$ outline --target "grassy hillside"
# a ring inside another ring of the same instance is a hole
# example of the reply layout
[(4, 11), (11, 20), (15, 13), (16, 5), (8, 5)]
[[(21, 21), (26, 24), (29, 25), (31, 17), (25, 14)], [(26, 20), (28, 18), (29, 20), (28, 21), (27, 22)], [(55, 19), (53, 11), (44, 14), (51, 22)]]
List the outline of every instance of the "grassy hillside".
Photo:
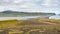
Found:
[(5, 21), (0, 21), (0, 28), (14, 28), (15, 27), (15, 23), (16, 24), (21, 21), (15, 20), (7, 20)]
[(43, 22), (47, 22), (51, 23), (60, 24), (60, 20), (49, 19), (43, 18), (39, 18), (37, 19), (26, 20), (19, 20), (21, 21), (16, 20), (12, 20), (0, 21), (0, 27), (9, 27), (13, 26), (12, 27), (17, 25), (15, 24), (26, 25), (43, 25), (41, 24), (45, 25), (43, 24), (48, 25), (50, 24), (46, 23), (41, 23)]
[[(55, 34), (60, 34), (59, 31), (60, 33), (60, 20), (56, 20), (43, 18), (37, 18), (39, 19), (34, 19), (22, 21), (21, 23), (17, 24), (18, 28), (22, 28), (21, 30), (26, 30), (24, 31), (28, 33), (24, 33), (26, 34), (33, 33), (34, 31), (36, 32), (34, 33), (39, 32), (43, 34), (47, 34), (45, 33), (50, 34), (52, 34), (57, 33)], [(20, 27), (20, 26), (21, 26), (22, 27)]]
[(11, 29), (10, 33), (15, 33), (19, 32), (19, 34), (21, 30), (22, 34), (27, 34), (31, 33), (29, 34), (35, 33), (39, 32), (37, 33), (47, 34), (45, 33), (50, 34), (56, 34), (54, 33), (59, 34), (60, 34), (60, 20), (56, 20), (43, 18), (39, 18), (37, 19), (25, 20), (18, 20), (20, 21), (16, 20), (12, 20), (0, 21), (0, 26), (1, 30), (3, 28), (17, 28), (15, 29)]

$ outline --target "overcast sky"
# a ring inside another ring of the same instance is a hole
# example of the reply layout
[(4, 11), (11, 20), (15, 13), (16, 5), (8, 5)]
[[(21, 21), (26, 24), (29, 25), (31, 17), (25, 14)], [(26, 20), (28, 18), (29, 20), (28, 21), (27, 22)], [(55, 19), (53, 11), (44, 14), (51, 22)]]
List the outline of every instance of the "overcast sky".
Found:
[(21, 11), (26, 12), (51, 12), (56, 13), (60, 13), (60, 0), (0, 0), (0, 12), (6, 10)]

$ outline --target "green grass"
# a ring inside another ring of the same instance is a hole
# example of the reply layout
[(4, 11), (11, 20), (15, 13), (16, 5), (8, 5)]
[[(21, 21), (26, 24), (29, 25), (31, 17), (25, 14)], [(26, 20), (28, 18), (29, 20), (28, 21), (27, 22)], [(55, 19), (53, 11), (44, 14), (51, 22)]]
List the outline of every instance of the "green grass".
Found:
[[(24, 30), (25, 31), (24, 29), (26, 28), (24, 26), (27, 25), (28, 27), (26, 27), (27, 28), (26, 31), (28, 31), (28, 32), (32, 30), (34, 30), (35, 31), (36, 29), (40, 29), (40, 32), (43, 31), (47, 33), (50, 31), (52, 32), (52, 31), (60, 31), (60, 25), (50, 25), (50, 24), (46, 25), (45, 23), (42, 24), (42, 22), (50, 22), (50, 23), (56, 23), (56, 24), (60, 24), (60, 20), (54, 20), (54, 19), (38, 18), (38, 19), (31, 19), (31, 20), (20, 20), (18, 21), (18, 20), (6, 20), (6, 21), (0, 21), (0, 28), (21, 28), (17, 26), (22, 26), (23, 28), (21, 30)], [(29, 26), (32, 26), (29, 28)], [(34, 26), (36, 26), (34, 29)], [(16, 29), (15, 31), (19, 29)], [(36, 26), (37, 24), (38, 26)], [(40, 24), (41, 26), (39, 26)], [(40, 21), (41, 21), (41, 22)], [(40, 27), (40, 28), (39, 28)], [(14, 30), (14, 29), (13, 29)], [(30, 30), (29, 29), (30, 29)], [(29, 31), (28, 30), (29, 30)], [(55, 32), (54, 32), (55, 33)], [(27, 34), (27, 33), (26, 34)]]
[(44, 22), (48, 22), (53, 23), (60, 24), (60, 20), (55, 20), (51, 19), (39, 18), (40, 19), (37, 19), (25, 20), (26, 21), (22, 20), (18, 21), (19, 20), (12, 20), (0, 21), (0, 27), (1, 27), (5, 26), (3, 27), (7, 26), (11, 26), (17, 24), (22, 24), (20, 25), (24, 24), (22, 25), (27, 24), (29, 25), (30, 23), (31, 25), (36, 24), (34, 25), (38, 24), (42, 24), (38, 22), (41, 22), (39, 21)]
[(0, 21), (0, 28), (14, 28), (17, 23), (21, 21), (15, 20), (7, 20), (5, 21)]

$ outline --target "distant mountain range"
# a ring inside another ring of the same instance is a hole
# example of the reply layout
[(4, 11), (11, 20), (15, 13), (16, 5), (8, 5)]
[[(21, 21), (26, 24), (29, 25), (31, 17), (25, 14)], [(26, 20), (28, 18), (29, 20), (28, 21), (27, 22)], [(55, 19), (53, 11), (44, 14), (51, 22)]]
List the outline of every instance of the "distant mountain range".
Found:
[(48, 16), (53, 15), (57, 15), (54, 13), (45, 13), (41, 12), (37, 13), (36, 12), (32, 13), (33, 12), (29, 13), (31, 12), (20, 12), (8, 10), (6, 11), (0, 12), (0, 16), (15, 16), (13, 17), (18, 16), (36, 16), (41, 15), (39, 16), (44, 15), (46, 16), (47, 14)]

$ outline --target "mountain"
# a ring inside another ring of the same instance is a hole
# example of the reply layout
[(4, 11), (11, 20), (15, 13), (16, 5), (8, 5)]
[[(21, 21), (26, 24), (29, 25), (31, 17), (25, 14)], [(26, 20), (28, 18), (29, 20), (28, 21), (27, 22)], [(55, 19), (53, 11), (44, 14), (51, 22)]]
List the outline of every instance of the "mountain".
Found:
[(7, 11), (0, 12), (0, 16), (14, 16), (12, 17), (19, 16), (46, 16), (57, 15), (54, 13), (47, 13), (39, 12), (40, 13), (33, 12), (35, 13), (29, 12), (22, 12), (21, 10), (21, 12), (9, 10), (5, 10)]
[(11, 10), (7, 10), (2, 12), (3, 13), (19, 13)]
[(2, 13), (10, 14), (11, 13), (27, 13), (25, 12), (21, 12), (9, 10), (5, 10), (7, 11), (3, 11)]

